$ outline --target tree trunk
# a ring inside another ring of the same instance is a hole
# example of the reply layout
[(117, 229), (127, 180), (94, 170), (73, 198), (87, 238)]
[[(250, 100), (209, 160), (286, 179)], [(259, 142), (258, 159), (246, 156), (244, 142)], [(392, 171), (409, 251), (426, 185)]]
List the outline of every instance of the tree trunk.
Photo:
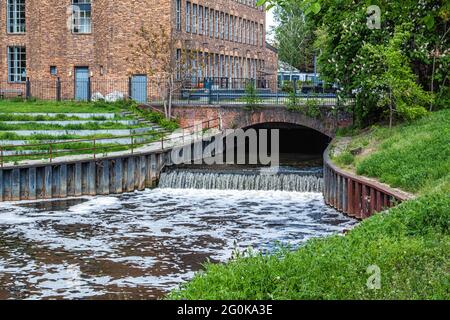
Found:
[(164, 114), (166, 118), (168, 117), (168, 113), (167, 104), (166, 100), (164, 100)]
[(392, 90), (391, 88), (389, 94), (390, 98), (390, 102), (389, 109), (390, 107), (389, 123), (389, 128), (392, 129), (393, 123), (393, 109), (392, 94)]
[(173, 75), (170, 75), (169, 84), (169, 97), (168, 114), (168, 119), (170, 120), (172, 117), (172, 108), (173, 94), (174, 86)]
[[(434, 80), (436, 65), (436, 61), (437, 47), (436, 45), (435, 50), (433, 60), (432, 70), (431, 83), (430, 89), (432, 94), (434, 93)], [(432, 112), (433, 110), (433, 100), (431, 100), (430, 107), (429, 111)]]

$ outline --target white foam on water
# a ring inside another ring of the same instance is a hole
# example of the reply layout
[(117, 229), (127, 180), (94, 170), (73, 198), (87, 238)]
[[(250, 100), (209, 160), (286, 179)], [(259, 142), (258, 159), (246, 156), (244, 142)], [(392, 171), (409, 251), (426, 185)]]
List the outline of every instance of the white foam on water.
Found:
[(96, 197), (86, 202), (70, 207), (68, 211), (80, 214), (83, 214), (95, 212), (97, 213), (102, 212), (106, 210), (120, 208), (120, 202), (118, 198), (114, 197)]
[[(310, 238), (337, 234), (355, 225), (355, 221), (326, 206), (321, 194), (278, 191), (227, 190), (163, 189), (156, 189), (113, 197), (98, 197), (86, 198), (85, 202), (71, 206), (47, 211), (29, 205), (25, 208), (10, 204), (0, 205), (0, 236), (5, 242), (0, 245), (0, 272), (15, 279), (17, 283), (3, 283), (0, 277), (0, 285), (13, 286), (18, 293), (23, 289), (30, 293), (25, 297), (32, 299), (49, 297), (70, 298), (85, 298), (114, 293), (120, 288), (133, 294), (134, 290), (147, 292), (150, 296), (155, 289), (166, 291), (191, 278), (207, 258), (217, 261), (228, 261), (235, 249), (244, 250), (250, 247), (267, 250), (274, 250), (277, 242), (297, 247)], [(80, 275), (75, 278), (76, 289), (72, 288), (74, 273)]]

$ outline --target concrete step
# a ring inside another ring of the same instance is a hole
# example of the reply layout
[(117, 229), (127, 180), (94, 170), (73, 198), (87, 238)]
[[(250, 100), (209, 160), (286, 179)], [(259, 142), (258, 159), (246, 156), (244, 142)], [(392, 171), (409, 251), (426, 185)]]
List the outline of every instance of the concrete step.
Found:
[(0, 116), (1, 114), (10, 115), (14, 115), (21, 116), (19, 115), (37, 116), (41, 116), (56, 117), (59, 115), (64, 115), (68, 117), (75, 117), (83, 119), (86, 119), (98, 117), (102, 117), (106, 119), (113, 119), (117, 116), (116, 115), (115, 113), (1, 113), (0, 111)]
[(60, 125), (64, 126), (69, 125), (88, 124), (93, 123), (102, 124), (107, 123), (111, 123), (111, 122), (124, 125), (128, 125), (133, 126), (133, 125), (137, 125), (140, 123), (136, 120), (56, 120), (52, 121), (0, 121), (1, 122), (7, 124), (25, 124), (29, 123), (42, 124), (49, 124)]
[[(56, 143), (60, 143), (69, 142), (73, 140), (41, 140), (37, 141), (21, 140), (0, 140), (0, 146), (22, 146), (24, 147), (30, 144), (37, 144)], [(103, 138), (99, 140), (96, 140), (96, 144), (114, 144), (125, 145), (133, 143), (131, 138), (115, 138)], [(137, 137), (134, 139), (134, 143), (140, 143), (151, 137), (151, 135), (143, 137)]]
[(124, 135), (138, 134), (150, 132), (155, 130), (151, 127), (146, 128), (126, 129), (111, 129), (89, 130), (26, 130), (4, 131), (0, 131), (5, 133), (8, 132), (14, 133), (20, 136), (30, 136), (42, 134), (56, 136), (69, 134), (68, 135), (86, 136), (90, 136), (98, 134), (108, 134), (117, 136)]

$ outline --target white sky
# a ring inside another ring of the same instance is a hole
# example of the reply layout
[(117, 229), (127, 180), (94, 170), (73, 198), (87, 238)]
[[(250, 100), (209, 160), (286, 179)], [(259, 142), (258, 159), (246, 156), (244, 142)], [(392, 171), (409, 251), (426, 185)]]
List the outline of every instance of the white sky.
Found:
[[(271, 9), (271, 10), (267, 12), (267, 19), (266, 24), (267, 32), (268, 32), (272, 29), (270, 28), (276, 25), (276, 24), (274, 20), (273, 11), (273, 9)], [(268, 39), (271, 39), (271, 36), (268, 35)]]
[(271, 10), (267, 12), (267, 28), (269, 29), (270, 27), (275, 25), (275, 23), (273, 15), (273, 10), (275, 9), (271, 9)]

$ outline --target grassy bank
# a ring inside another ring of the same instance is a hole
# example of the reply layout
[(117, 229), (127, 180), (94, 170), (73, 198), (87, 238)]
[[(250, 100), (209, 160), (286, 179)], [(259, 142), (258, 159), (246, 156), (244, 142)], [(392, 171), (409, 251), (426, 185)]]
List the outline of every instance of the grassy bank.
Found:
[(88, 102), (70, 101), (54, 101), (32, 100), (13, 99), (11, 100), (0, 100), (0, 113), (25, 113), (23, 114), (32, 113), (117, 113), (122, 111), (127, 108), (122, 101), (116, 103), (96, 102), (92, 103)]
[[(379, 127), (353, 136), (347, 146), (336, 159), (341, 165), (419, 194), (420, 198), (402, 204), (396, 208), (368, 219), (346, 235), (309, 241), (305, 246), (295, 251), (284, 250), (272, 255), (250, 254), (235, 259), (227, 264), (206, 264), (204, 273), (199, 274), (190, 282), (170, 294), (169, 298), (178, 299), (450, 299), (450, 235), (449, 231), (450, 215), (450, 183), (448, 166), (450, 161), (448, 150), (450, 140), (448, 134), (450, 127), (449, 111), (441, 111), (415, 123), (399, 126), (390, 131)], [(376, 266), (381, 272), (381, 288), (373, 291), (366, 286), (371, 273), (366, 272), (370, 266)]]
[[(391, 129), (384, 127), (374, 127), (361, 133), (353, 134), (351, 141), (337, 154), (332, 157), (333, 161), (342, 167), (355, 170), (358, 174), (376, 178), (383, 182), (410, 192), (421, 193), (430, 191), (450, 179), (450, 110), (442, 110), (442, 111), (429, 114), (428, 116), (411, 124), (403, 124)], [(337, 145), (346, 140), (346, 137), (337, 137)]]

